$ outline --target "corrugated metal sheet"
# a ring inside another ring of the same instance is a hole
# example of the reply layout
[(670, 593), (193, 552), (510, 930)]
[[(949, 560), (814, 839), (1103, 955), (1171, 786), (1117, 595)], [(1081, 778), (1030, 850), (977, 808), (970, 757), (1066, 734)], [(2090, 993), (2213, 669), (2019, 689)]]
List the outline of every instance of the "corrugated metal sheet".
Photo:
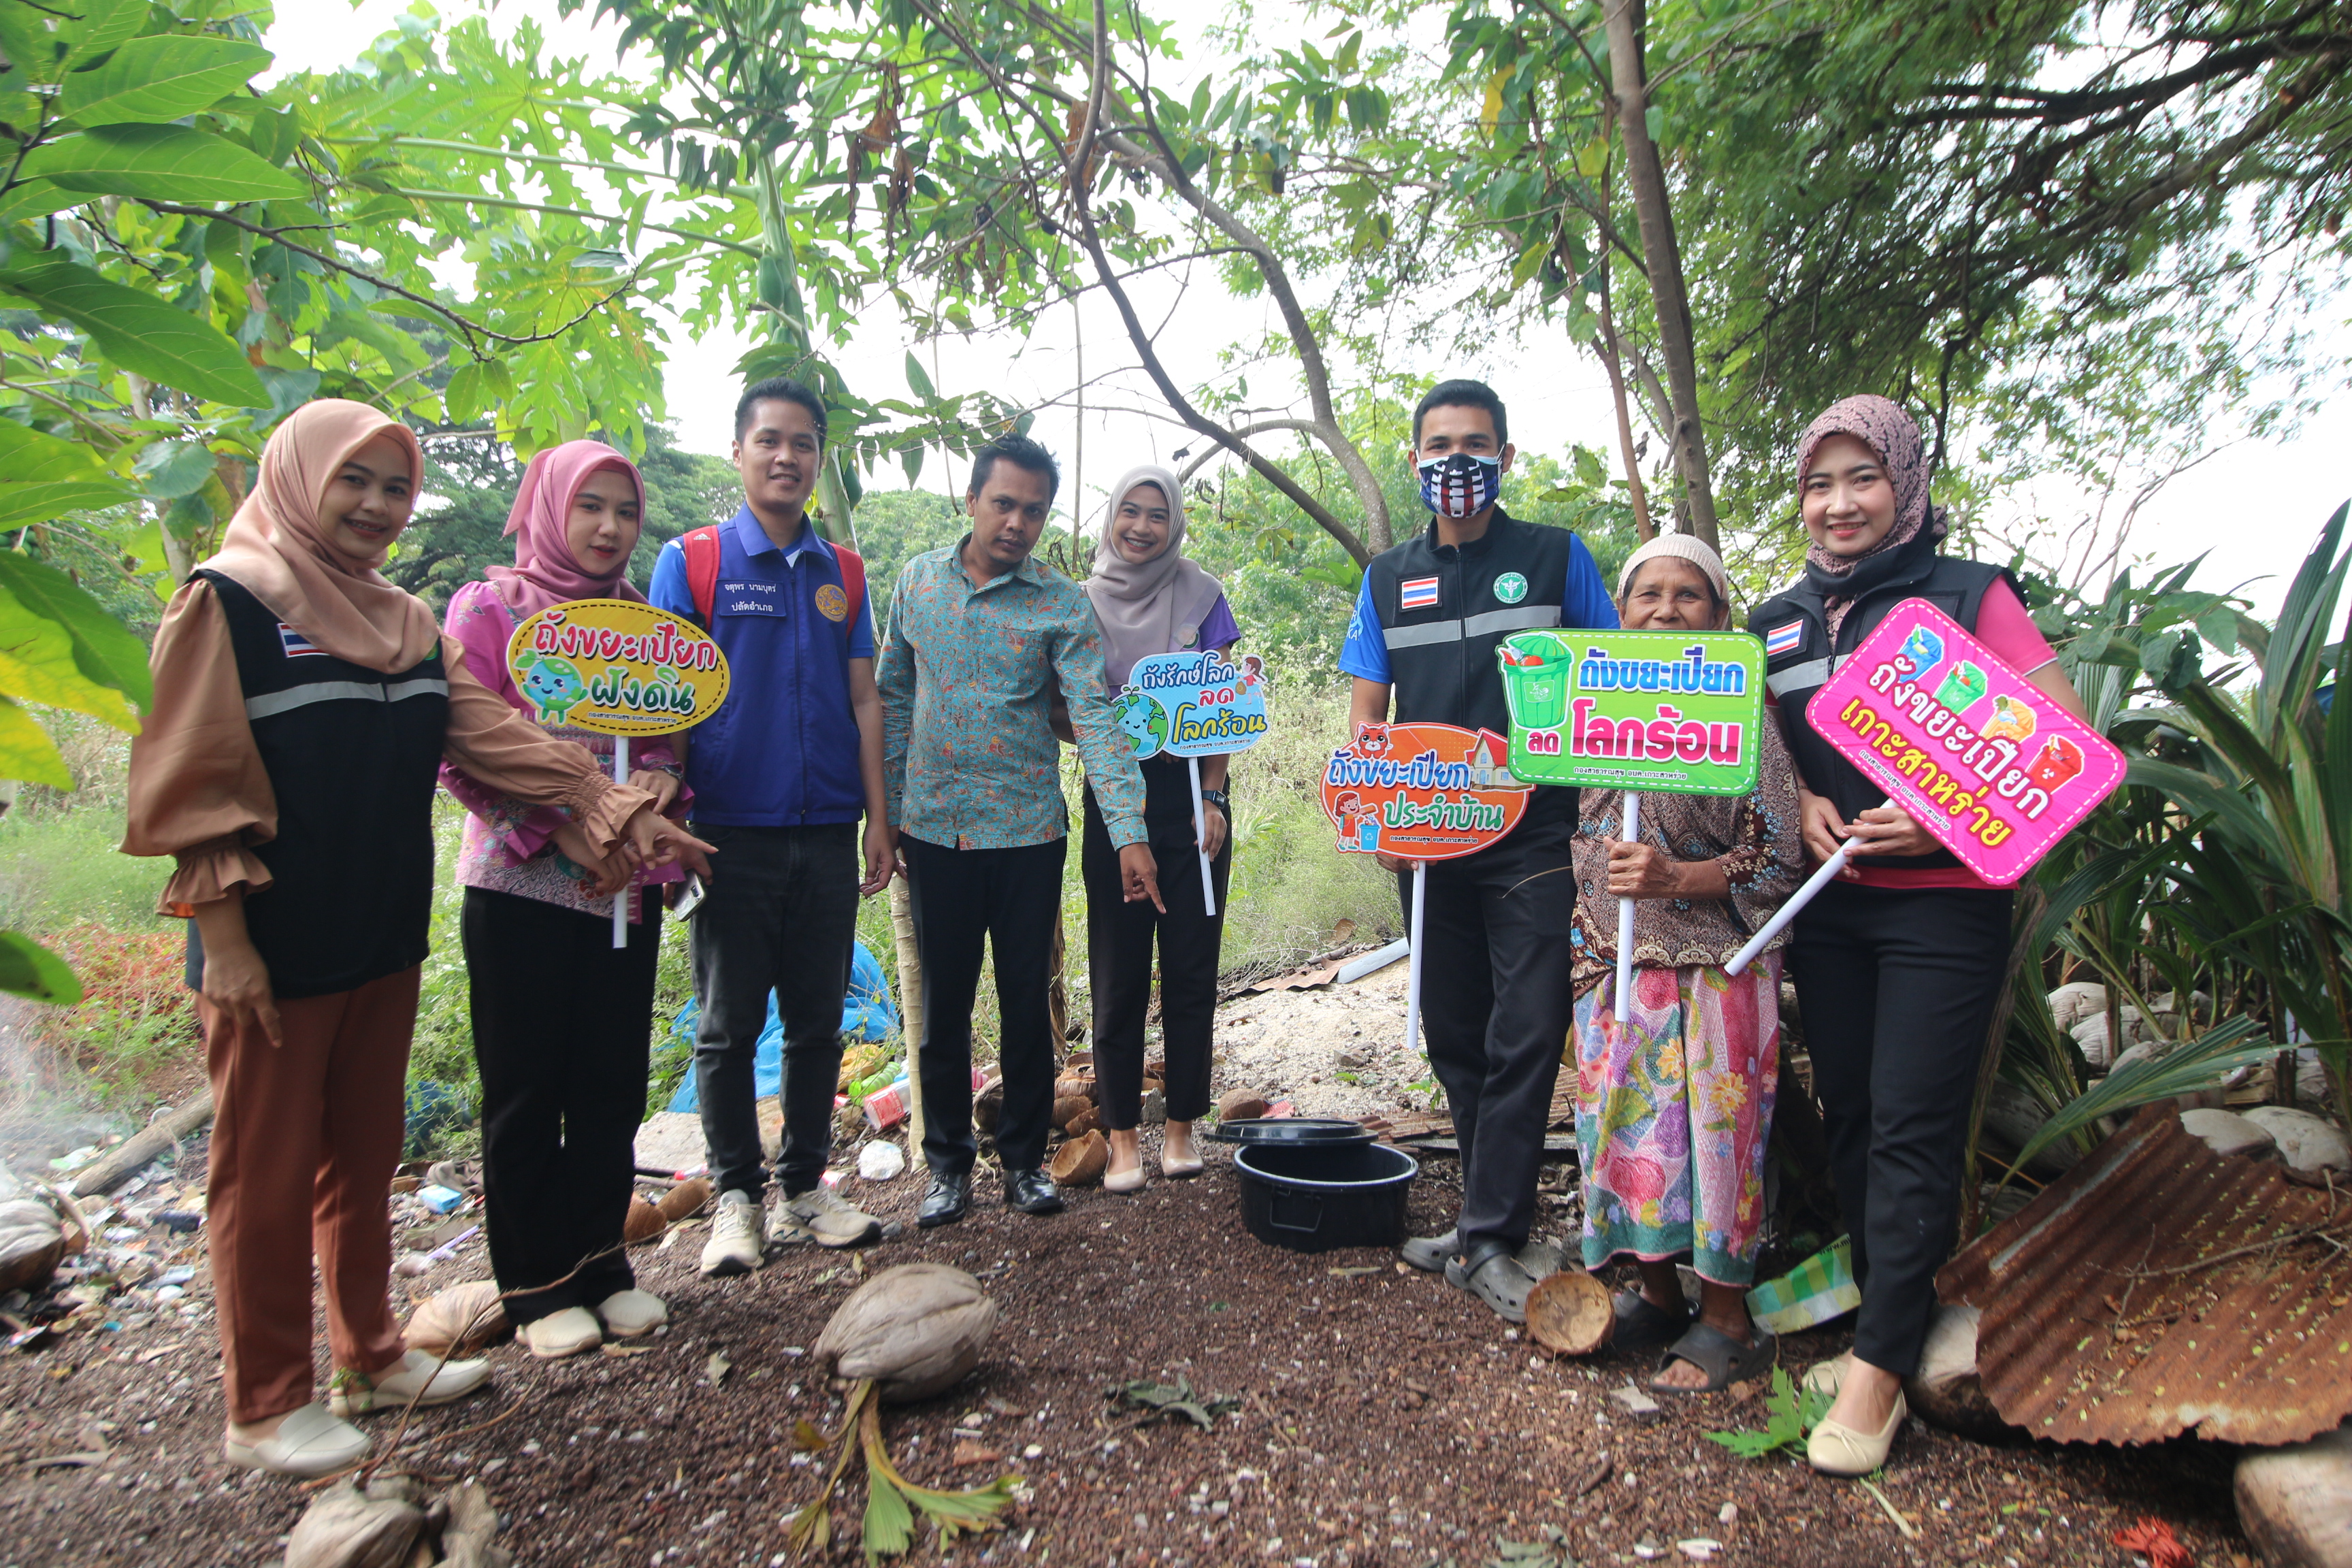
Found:
[(1980, 1309), (1977, 1363), (1985, 1391), (2003, 1418), (2038, 1436), (2065, 1441), (2150, 1442), (2191, 1430), (2208, 1438), (2268, 1446), (2308, 1439), (2352, 1415), (2352, 1196), (2292, 1184), (2273, 1164), (2212, 1154), (2167, 1105), (2147, 1108), (2080, 1164), (1946, 1265), (1936, 1281), (1942, 1300)]

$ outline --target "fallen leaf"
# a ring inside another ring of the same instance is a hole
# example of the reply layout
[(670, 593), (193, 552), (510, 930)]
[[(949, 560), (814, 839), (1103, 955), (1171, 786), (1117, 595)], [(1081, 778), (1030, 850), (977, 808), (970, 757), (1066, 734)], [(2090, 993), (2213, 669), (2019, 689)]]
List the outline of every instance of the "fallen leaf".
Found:
[(713, 1352), (709, 1356), (706, 1364), (706, 1380), (713, 1388), (721, 1384), (731, 1369), (732, 1363), (721, 1352)]
[(2172, 1527), (2165, 1521), (2145, 1517), (2132, 1526), (2116, 1532), (2112, 1538), (2114, 1544), (2127, 1551), (2138, 1552), (2148, 1559), (2150, 1568), (2193, 1568), (2193, 1555), (2179, 1540)]
[(610, 1356), (629, 1357), (652, 1354), (656, 1347), (644, 1345), (627, 1345), (604, 1341), (600, 1347), (602, 1353)]
[(998, 1463), (1005, 1457), (1001, 1451), (987, 1447), (976, 1441), (966, 1439), (956, 1442), (952, 1453), (952, 1463), (958, 1467), (963, 1467)]

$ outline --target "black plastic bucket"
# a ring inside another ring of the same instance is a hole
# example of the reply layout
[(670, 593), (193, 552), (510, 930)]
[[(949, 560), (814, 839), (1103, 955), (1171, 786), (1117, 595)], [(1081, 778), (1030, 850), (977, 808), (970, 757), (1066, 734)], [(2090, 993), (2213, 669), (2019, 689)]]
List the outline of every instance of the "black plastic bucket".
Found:
[(1405, 1238), (1408, 1191), (1419, 1170), (1415, 1160), (1399, 1149), (1378, 1142), (1332, 1148), (1244, 1146), (1235, 1152), (1244, 1222), (1251, 1235), (1262, 1242), (1307, 1253), (1358, 1247), (1394, 1247)]

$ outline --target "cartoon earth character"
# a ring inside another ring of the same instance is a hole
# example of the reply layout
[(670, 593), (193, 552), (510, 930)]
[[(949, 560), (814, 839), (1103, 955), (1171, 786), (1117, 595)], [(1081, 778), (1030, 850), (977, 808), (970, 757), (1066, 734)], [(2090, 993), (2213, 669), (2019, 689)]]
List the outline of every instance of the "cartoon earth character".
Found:
[(1114, 712), (1118, 724), (1129, 740), (1139, 759), (1156, 755), (1167, 742), (1168, 721), (1164, 711), (1153, 698), (1133, 688), (1128, 688), (1114, 702)]
[(586, 695), (584, 679), (577, 667), (566, 658), (542, 655), (522, 672), (520, 689), (534, 705), (540, 721), (566, 722), (570, 710), (583, 700)]

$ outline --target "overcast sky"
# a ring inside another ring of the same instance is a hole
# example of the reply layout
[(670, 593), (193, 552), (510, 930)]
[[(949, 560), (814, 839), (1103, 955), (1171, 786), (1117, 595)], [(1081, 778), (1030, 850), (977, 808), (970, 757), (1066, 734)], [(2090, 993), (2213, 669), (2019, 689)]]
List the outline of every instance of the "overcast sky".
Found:
[[(2285, 441), (2236, 445), (2169, 482), (2142, 510), (2126, 553), (2168, 563), (2211, 551), (2200, 585), (2224, 589), (2266, 575), (2246, 589), (2261, 615), (2274, 613), (2285, 584), (2328, 511), (2352, 493), (2352, 400), (2339, 396)], [(1613, 419), (1601, 371), (1592, 356), (1564, 342), (1529, 339), (1497, 346), (1486, 363), (1402, 362), (1398, 369), (1484, 375), (1510, 405), (1515, 439), (1522, 448), (1559, 455), (1576, 441), (1613, 452)], [(945, 391), (981, 385), (1024, 405), (1067, 392), (1082, 354), (1088, 379), (1135, 363), (1114, 311), (1096, 294), (1075, 310), (1061, 306), (1039, 319), (1025, 340), (936, 345), (937, 384)], [(1103, 489), (1126, 468), (1201, 442), (1176, 424), (1139, 412), (1157, 404), (1140, 375), (1127, 375), (1091, 391), (1084, 428), (1068, 405), (1041, 411), (1034, 433), (1057, 450), (1080, 484), (1070, 493), (1091, 520)], [(1276, 326), (1266, 301), (1230, 297), (1205, 265), (1188, 277), (1164, 277), (1136, 290), (1146, 319), (1178, 322), (1163, 339), (1179, 384), (1194, 385), (1215, 374), (1219, 352)], [(735, 387), (732, 367), (747, 344), (730, 334), (709, 334), (698, 342), (674, 329), (665, 382), (668, 417), (688, 448), (724, 454)], [(390, 29), (404, 0), (308, 0), (282, 5), (267, 38), (281, 69), (330, 68), (351, 58), (354, 43)], [(907, 339), (892, 310), (874, 310), (835, 361), (863, 395), (900, 395)], [(611, 61), (613, 28), (557, 16), (553, 0), (499, 0), (480, 5), (499, 26), (530, 15), (550, 33), (558, 53)], [(2014, 496), (1990, 521), (2011, 531), (2036, 514), (2071, 521), (2087, 503), (2066, 487), (2047, 483)], [(1195, 38), (1220, 10), (1215, 0), (1159, 5)], [(2325, 336), (2343, 349), (2335, 357), (2338, 384), (2352, 353), (2352, 326), (2341, 320), (2323, 324)], [(923, 474), (925, 488), (945, 488), (935, 457)], [(465, 14), (478, 0), (447, 0), (444, 15)], [(1213, 58), (1196, 42), (1186, 52), (1195, 61)], [(1270, 401), (1261, 378), (1250, 401)]]

